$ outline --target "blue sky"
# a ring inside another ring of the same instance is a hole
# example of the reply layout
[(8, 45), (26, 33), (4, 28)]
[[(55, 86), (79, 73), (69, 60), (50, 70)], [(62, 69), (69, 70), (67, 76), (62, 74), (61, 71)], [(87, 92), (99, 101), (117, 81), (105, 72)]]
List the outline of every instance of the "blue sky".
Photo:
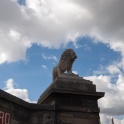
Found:
[[(73, 70), (77, 72), (78, 72), (79, 75), (84, 77), (94, 75), (94, 71), (99, 69), (101, 66), (105, 67), (112, 63), (112, 62), (120, 59), (120, 54), (117, 52), (115, 52), (106, 45), (102, 43), (93, 43), (91, 38), (85, 37), (84, 38), (80, 38), (77, 42), (80, 47), (78, 48), (77, 49), (73, 43), (69, 43), (66, 47), (63, 47), (59, 49), (49, 49), (36, 44), (32, 45), (31, 48), (28, 49), (26, 53), (26, 60), (22, 61), (7, 63), (0, 65), (0, 76), (1, 74), (0, 83), (1, 81), (0, 86), (1, 88), (5, 86), (5, 81), (10, 78), (14, 79), (16, 88), (28, 89), (30, 99), (36, 101), (41, 93), (43, 92), (52, 81), (52, 70), (53, 68), (57, 63), (60, 57), (62, 52), (67, 48), (72, 48), (76, 53), (78, 57), (77, 58), (73, 65)], [(55, 57), (56, 59), (53, 58)]]
[(67, 48), (71, 48), (75, 51), (78, 56), (73, 65), (73, 71), (86, 79), (93, 81), (97, 88), (97, 91), (105, 92), (106, 93), (105, 97), (99, 100), (99, 104), (101, 111), (101, 124), (109, 124), (110, 120), (110, 116), (114, 116), (116, 124), (124, 124), (124, 108), (123, 110), (124, 98), (123, 96), (124, 92), (124, 46), (124, 16), (123, 9), (124, 1), (120, 0), (116, 1), (106, 0), (103, 1), (99, 0), (95, 0), (92, 3), (91, 0), (65, 0), (61, 1), (53, 0), (52, 1), (48, 0), (17, 0), (1, 0), (0, 3), (0, 89), (1, 89), (14, 95), (29, 102), (36, 102), (41, 94), (48, 86), (52, 81), (52, 70), (59, 60), (62, 52)]

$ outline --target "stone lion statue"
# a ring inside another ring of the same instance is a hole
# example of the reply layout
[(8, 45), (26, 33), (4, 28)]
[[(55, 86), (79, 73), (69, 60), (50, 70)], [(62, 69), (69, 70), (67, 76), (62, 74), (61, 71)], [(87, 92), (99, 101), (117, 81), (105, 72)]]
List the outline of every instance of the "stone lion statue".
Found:
[(68, 72), (66, 73), (72, 74), (72, 65), (75, 60), (77, 57), (76, 53), (71, 49), (66, 49), (62, 54), (58, 63), (53, 69), (53, 80), (57, 77), (59, 76), (66, 71)]

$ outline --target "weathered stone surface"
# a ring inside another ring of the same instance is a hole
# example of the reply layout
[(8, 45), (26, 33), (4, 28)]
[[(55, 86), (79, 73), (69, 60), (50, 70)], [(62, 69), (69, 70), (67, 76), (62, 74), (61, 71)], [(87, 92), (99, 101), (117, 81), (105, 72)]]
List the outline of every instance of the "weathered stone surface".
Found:
[(38, 101), (38, 104), (30, 103), (24, 101), (20, 99), (1, 90), (0, 91), (0, 124), (6, 119), (6, 124), (83, 124), (99, 124), (99, 119), (100, 121), (99, 114), (100, 109), (98, 108), (97, 100), (105, 95), (104, 94), (103, 92), (96, 92), (96, 87), (91, 81), (85, 80), (77, 75), (72, 75), (62, 74), (61, 76), (56, 78), (52, 84), (48, 87), (40, 97)]
[(55, 113), (54, 110), (54, 106), (50, 105), (40, 105), (26, 102), (16, 97), (5, 92), (1, 90), (0, 91), (0, 112), (4, 114), (4, 118), (0, 113), (0, 118), (3, 118), (1, 119), (0, 120), (0, 124), (1, 124), (3, 120), (4, 121), (6, 113), (7, 115), (8, 113), (10, 118), (9, 121), (8, 119), (6, 124), (40, 124), (38, 123), (44, 124), (46, 123), (47, 117), (45, 115), (51, 116), (53, 118), (51, 115), (51, 114)]
[(100, 109), (99, 108), (97, 102), (98, 99), (104, 96), (104, 93), (102, 92), (96, 92), (96, 87), (91, 81), (83, 79), (77, 75), (74, 76), (74, 75), (63, 74), (55, 79), (54, 81), (46, 90), (40, 97), (38, 101), (38, 104), (46, 104), (53, 105), (55, 106), (56, 114), (56, 121), (54, 121), (58, 124), (99, 124), (100, 119), (99, 116)]
[(57, 79), (55, 78), (62, 75), (60, 74), (62, 74), (66, 71), (70, 74), (72, 74), (72, 65), (75, 60), (77, 57), (77, 56), (73, 49), (66, 49), (62, 54), (58, 63), (53, 69), (53, 80)]
[[(62, 75), (61, 76), (56, 78), (40, 97), (38, 101), (38, 104), (45, 103), (49, 104), (47, 103), (50, 101), (49, 105), (50, 103), (51, 105), (51, 101), (54, 102), (50, 99), (54, 98), (55, 93), (56, 94), (59, 95), (63, 95), (63, 97), (59, 97), (57, 98), (61, 98), (61, 103), (62, 102), (67, 101), (70, 105), (70, 100), (73, 99), (76, 103), (76, 99), (77, 99), (77, 103), (80, 103), (81, 101), (81, 99), (77, 98), (78, 97), (84, 98), (82, 100), (88, 98), (92, 100), (93, 96), (96, 99), (98, 99), (104, 96), (104, 93), (100, 92), (96, 92), (96, 87), (91, 81), (83, 79), (82, 77), (70, 75), (68, 74), (64, 74)], [(65, 100), (64, 100), (65, 99), (68, 98), (68, 100), (69, 101)], [(62, 98), (65, 98), (63, 100), (62, 99)], [(74, 98), (75, 96), (76, 98)]]

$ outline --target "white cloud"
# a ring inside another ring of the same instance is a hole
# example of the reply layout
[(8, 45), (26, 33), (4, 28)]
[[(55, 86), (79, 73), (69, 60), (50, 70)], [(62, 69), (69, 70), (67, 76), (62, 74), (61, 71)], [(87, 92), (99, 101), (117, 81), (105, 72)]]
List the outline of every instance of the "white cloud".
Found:
[(110, 117), (104, 114), (100, 114), (100, 120), (101, 124), (111, 124), (111, 121)]
[(118, 69), (120, 68), (116, 66), (118, 65), (109, 65), (111, 66), (107, 67), (107, 71), (108, 70), (110, 74), (121, 73), (120, 69)]
[[(24, 60), (26, 56), (26, 52), (27, 48), (29, 48), (31, 44), (36, 43), (41, 45), (45, 47), (54, 48), (58, 48), (62, 45), (66, 45), (70, 40), (78, 47), (76, 43), (77, 37), (89, 36), (93, 38), (98, 41), (109, 44), (110, 48), (114, 49), (116, 51), (120, 51), (124, 56), (124, 25), (124, 12), (123, 14), (124, 8), (124, 0), (106, 0), (102, 1), (94, 0), (94, 3), (90, 0), (64, 0), (60, 1), (54, 0), (41, 0), (43, 1), (35, 0), (26, 0), (26, 6), (21, 6), (14, 0), (0, 0), (0, 28), (1, 26), (0, 32), (0, 63), (9, 62), (20, 60)], [(1, 57), (3, 55), (6, 57)]]
[(22, 35), (13, 29), (8, 30), (10, 31), (2, 31), (0, 28), (0, 45), (1, 43), (0, 48), (0, 64), (4, 63), (5, 62), (11, 62), (21, 60), (25, 60), (25, 55), (26, 49), (30, 47), (31, 45), (27, 38), (20, 36)]
[(78, 73), (78, 71), (72, 71), (73, 73), (77, 75)]
[(33, 102), (35, 101), (31, 101), (28, 97), (28, 90), (26, 89), (20, 89), (14, 88), (14, 80), (12, 79), (8, 79), (6, 82), (6, 87), (4, 88), (4, 92), (5, 91), (11, 94), (24, 100), (28, 102)]
[(124, 70), (124, 66), (123, 61), (124, 63), (123, 59), (124, 61), (123, 57), (121, 60), (113, 61), (111, 64), (103, 66), (104, 65), (99, 65), (96, 71), (95, 69), (93, 72), (94, 75), (105, 75), (109, 74), (114, 77), (115, 76), (119, 74), (122, 74)]
[(112, 124), (112, 118), (113, 118), (114, 124), (124, 124), (124, 118), (119, 118), (116, 116), (112, 117), (112, 116), (105, 114), (100, 114), (100, 120), (101, 124)]
[(1, 64), (7, 61), (7, 55), (4, 53), (0, 53), (0, 64)]
[(45, 65), (41, 65), (42, 68), (46, 70), (47, 69), (49, 68)]
[(105, 97), (104, 97), (99, 100), (99, 104), (101, 111), (101, 113), (103, 113), (111, 115), (119, 115), (124, 114), (124, 110), (121, 108), (123, 108), (124, 100), (123, 93), (124, 95), (124, 87), (123, 89), (124, 85), (123, 83), (124, 77), (124, 75), (119, 74), (117, 80), (115, 84), (112, 84), (111, 79), (111, 77), (109, 76), (102, 76), (104, 75), (97, 76), (83, 77), (92, 81), (93, 81), (94, 84), (96, 84), (97, 91), (104, 92), (105, 92)]
[[(117, 124), (123, 124), (124, 122), (124, 117), (120, 119), (120, 118), (116, 117), (116, 115), (121, 116), (119, 115), (124, 115), (123, 107), (124, 101), (124, 96), (123, 98), (124, 90), (124, 78), (122, 66), (122, 59), (120, 62), (118, 61), (113, 62), (112, 64), (105, 67), (101, 66), (100, 66), (99, 70), (93, 71), (96, 73), (93, 73), (98, 75), (99, 76), (95, 76), (83, 77), (89, 80), (93, 81), (93, 83), (97, 85), (96, 86), (97, 91), (101, 92), (105, 92), (105, 96), (99, 100), (98, 101), (100, 107), (101, 115), (101, 124), (106, 124), (110, 123), (110, 116), (113, 115), (114, 117), (114, 122)], [(99, 75), (100, 74), (102, 75)]]
[(57, 61), (58, 60), (56, 56), (52, 55), (50, 56), (46, 56), (43, 52), (42, 57), (47, 60), (52, 60)]

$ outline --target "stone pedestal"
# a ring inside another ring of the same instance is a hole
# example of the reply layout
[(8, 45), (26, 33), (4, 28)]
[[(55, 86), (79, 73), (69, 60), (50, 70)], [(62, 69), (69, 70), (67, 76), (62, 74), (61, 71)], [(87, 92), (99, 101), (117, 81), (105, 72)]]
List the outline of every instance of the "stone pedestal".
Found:
[[(76, 75), (72, 75), (64, 74), (60, 77), (57, 77), (53, 82), (44, 92), (40, 97), (38, 101), (38, 104), (46, 104), (55, 106), (54, 111), (55, 111), (54, 116), (52, 119), (52, 121), (54, 117), (54, 124), (100, 124), (100, 120), (99, 115), (100, 110), (98, 106), (97, 100), (105, 95), (104, 94), (103, 92), (96, 92), (96, 87), (91, 81), (87, 80), (84, 79)], [(50, 116), (49, 119), (51, 118)]]

